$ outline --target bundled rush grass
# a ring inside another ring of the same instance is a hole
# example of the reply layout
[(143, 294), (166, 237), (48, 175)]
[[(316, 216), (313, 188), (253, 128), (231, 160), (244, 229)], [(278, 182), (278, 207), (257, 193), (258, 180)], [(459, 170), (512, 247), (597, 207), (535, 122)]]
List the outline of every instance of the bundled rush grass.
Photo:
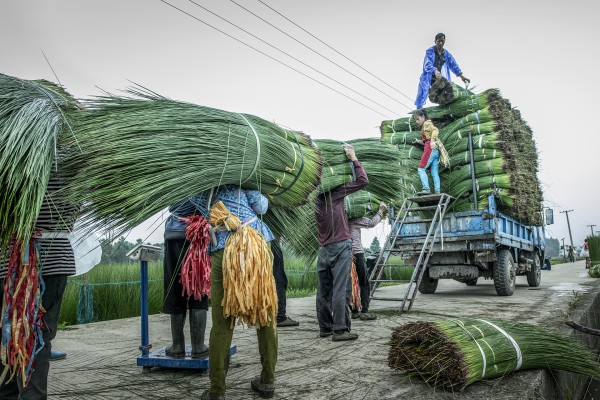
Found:
[(75, 153), (69, 160), (69, 167), (82, 167), (71, 188), (74, 197), (86, 203), (85, 218), (93, 228), (126, 230), (135, 226), (170, 205), (189, 196), (220, 185), (233, 184), (246, 188), (259, 190), (268, 197), (271, 204), (286, 207), (292, 207), (307, 203), (310, 195), (320, 183), (322, 158), (309, 137), (301, 132), (291, 132), (253, 115), (234, 113), (168, 99), (141, 89), (131, 91), (132, 97), (102, 97), (88, 103), (87, 109), (72, 119), (81, 151)]
[(498, 320), (470, 319), (452, 319), (431, 322), (421, 321), (406, 324), (393, 330), (388, 357), (388, 363), (391, 368), (405, 372), (409, 375), (421, 377), (430, 385), (452, 391), (458, 391), (477, 381), (497, 378), (519, 370), (534, 369), (548, 369), (552, 371), (569, 371), (597, 379), (600, 378), (600, 367), (593, 354), (581, 344), (567, 337), (535, 325)]

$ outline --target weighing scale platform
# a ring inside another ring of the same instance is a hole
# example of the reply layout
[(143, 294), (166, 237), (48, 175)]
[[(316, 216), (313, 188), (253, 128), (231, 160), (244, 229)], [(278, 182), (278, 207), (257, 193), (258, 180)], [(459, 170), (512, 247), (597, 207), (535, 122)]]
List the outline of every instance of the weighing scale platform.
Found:
[[(209, 370), (209, 360), (208, 356), (196, 358), (191, 358), (190, 354), (191, 352), (191, 345), (186, 345), (186, 358), (177, 358), (169, 356), (165, 354), (165, 348), (161, 348), (144, 355), (139, 356), (137, 359), (137, 365), (143, 367), (146, 371), (152, 367), (174, 368), (183, 369), (194, 369)], [(237, 349), (236, 345), (232, 345), (230, 349), (230, 356), (232, 356), (236, 353)]]

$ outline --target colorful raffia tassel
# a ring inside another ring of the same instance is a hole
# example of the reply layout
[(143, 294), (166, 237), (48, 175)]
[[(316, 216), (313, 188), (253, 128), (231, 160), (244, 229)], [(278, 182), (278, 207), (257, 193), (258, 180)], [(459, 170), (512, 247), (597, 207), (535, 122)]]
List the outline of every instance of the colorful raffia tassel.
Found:
[(3, 293), (2, 322), (2, 341), (0, 347), (0, 359), (4, 368), (0, 377), (0, 384), (6, 380), (12, 380), (16, 375), (21, 381), (23, 386), (27, 385), (32, 374), (35, 357), (44, 345), (41, 329), (44, 310), (41, 303), (44, 287), (44, 283), (41, 277), (41, 266), (38, 255), (39, 249), (33, 236), (24, 250), (22, 242), (13, 241), (9, 254), (8, 267), (8, 272), (4, 282)]
[(355, 260), (353, 256), (351, 268), (352, 295), (350, 302), (350, 306), (352, 309), (360, 311), (361, 309), (361, 304), (360, 289), (358, 281), (358, 277), (356, 269)]
[(210, 243), (210, 223), (202, 216), (194, 215), (187, 218), (180, 218), (187, 224), (186, 231), (186, 238), (190, 243), (183, 261), (181, 269), (181, 282), (183, 287), (183, 291), (182, 295), (187, 295), (188, 299), (192, 296), (199, 301), (204, 296), (210, 296), (211, 257), (208, 252)]
[[(259, 327), (268, 326), (272, 323), (277, 313), (277, 297), (273, 272), (273, 257), (268, 245), (263, 236), (247, 224), (242, 224), (238, 217), (230, 212), (220, 200), (211, 209), (209, 221), (217, 227), (223, 226), (231, 233), (226, 241), (223, 258), (223, 281), (224, 295), (222, 303), (225, 318), (238, 317), (241, 323)], [(232, 326), (236, 320), (232, 319)]]

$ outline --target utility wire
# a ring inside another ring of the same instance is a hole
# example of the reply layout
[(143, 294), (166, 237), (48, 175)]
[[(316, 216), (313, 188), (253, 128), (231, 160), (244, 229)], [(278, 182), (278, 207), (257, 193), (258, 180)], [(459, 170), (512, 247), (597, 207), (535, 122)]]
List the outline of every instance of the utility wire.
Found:
[(258, 15), (235, 1), (236, 0), (229, 0), (233, 3), (244, 10), (280, 32), (309, 50), (323, 58), (367, 85), (396, 102), (412, 111), (413, 107), (408, 106), (402, 102), (391, 96), (352, 72), (337, 63), (326, 56), (297, 39), (286, 32)]
[(396, 111), (392, 110), (362, 94), (339, 81), (332, 77), (322, 72), (290, 54), (255, 35), (245, 29), (241, 27), (221, 16), (201, 5), (192, 0), (188, 0), (192, 3), (218, 18), (265, 44), (298, 62), (310, 69), (329, 79), (347, 89), (369, 101), (390, 112), (396, 115)]
[(274, 12), (294, 25), (309, 35), (341, 56), (350, 62), (381, 82), (390, 88), (394, 90), (412, 102), (415, 100), (406, 95), (402, 92), (389, 84), (360, 65), (334, 48), (330, 45), (323, 41), (313, 34), (290, 19), (261, 0), (257, 0), (266, 7), (270, 9)]
[(325, 87), (370, 110), (386, 118), (390, 118), (390, 117), (355, 99), (322, 82), (287, 64), (244, 42), (243, 41), (204, 21), (173, 5), (164, 0), (159, 0), (162, 2), (198, 21), (219, 32), (244, 45), (269, 58), (300, 74), (317, 83)]

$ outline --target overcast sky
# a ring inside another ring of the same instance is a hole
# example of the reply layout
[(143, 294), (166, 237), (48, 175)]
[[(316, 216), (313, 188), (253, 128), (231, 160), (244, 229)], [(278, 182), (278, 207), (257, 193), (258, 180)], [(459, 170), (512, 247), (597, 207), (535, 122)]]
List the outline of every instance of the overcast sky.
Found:
[[(570, 242), (565, 215), (558, 212), (569, 209), (574, 243), (580, 245), (594, 223), (600, 231), (598, 177), (600, 141), (595, 119), (600, 85), (596, 72), (600, 58), (597, 51), (599, 1), (590, 1), (448, 1), (261, 0), (219, 0), (164, 0), (195, 17), (184, 14), (160, 0), (5, 0), (0, 3), (0, 72), (21, 78), (57, 80), (79, 99), (101, 94), (101, 90), (116, 93), (134, 81), (167, 97), (226, 110), (253, 114), (319, 138), (347, 139), (379, 136), (380, 121), (405, 116), (415, 96), (425, 50), (433, 44), (435, 33), (445, 32), (447, 48), (479, 91), (497, 87), (532, 126), (540, 155), (540, 178), (543, 184), (545, 204), (555, 210), (555, 224), (547, 228), (550, 236)], [(132, 231), (127, 240), (162, 241), (162, 221)], [(331, 47), (329, 48), (268, 8), (265, 3)], [(270, 46), (215, 16), (207, 9), (274, 46)], [(299, 41), (295, 41), (239, 6), (244, 7)], [(369, 83), (367, 84), (325, 59), (319, 53)], [(373, 234), (365, 234), (365, 244), (369, 244)], [(382, 227), (373, 230), (382, 235)]]

